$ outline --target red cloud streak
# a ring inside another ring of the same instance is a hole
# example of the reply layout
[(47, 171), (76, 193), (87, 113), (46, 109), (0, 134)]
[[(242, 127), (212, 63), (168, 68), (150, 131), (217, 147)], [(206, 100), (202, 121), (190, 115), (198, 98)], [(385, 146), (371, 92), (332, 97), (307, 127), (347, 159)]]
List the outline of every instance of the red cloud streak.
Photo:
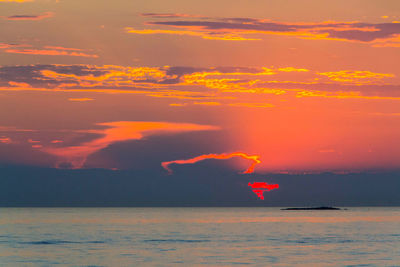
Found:
[(262, 200), (264, 200), (264, 196), (263, 194), (264, 192), (273, 190), (279, 188), (279, 184), (269, 184), (265, 182), (253, 182), (253, 184), (249, 183), (248, 184), (249, 187), (253, 188), (252, 191)]
[(241, 158), (252, 160), (253, 162), (243, 173), (245, 174), (254, 172), (255, 165), (259, 164), (261, 162), (258, 155), (248, 155), (244, 153), (240, 152), (236, 152), (232, 153), (228, 153), (230, 154), (225, 153), (219, 154), (207, 154), (188, 159), (179, 160), (164, 162), (161, 163), (161, 166), (168, 171), (169, 175), (173, 172), (171, 168), (168, 166), (171, 164), (192, 164), (203, 160), (210, 159), (229, 159), (233, 157), (243, 157)]

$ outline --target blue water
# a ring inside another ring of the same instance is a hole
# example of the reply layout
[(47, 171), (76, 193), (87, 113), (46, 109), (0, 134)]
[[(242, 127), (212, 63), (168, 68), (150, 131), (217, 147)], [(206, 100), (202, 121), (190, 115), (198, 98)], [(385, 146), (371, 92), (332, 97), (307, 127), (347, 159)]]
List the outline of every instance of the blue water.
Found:
[(242, 265), (275, 266), (400, 266), (400, 208), (351, 208), (339, 211), (283, 211), (278, 208), (0, 208), (0, 266), (175, 266), (202, 265), (223, 266)]

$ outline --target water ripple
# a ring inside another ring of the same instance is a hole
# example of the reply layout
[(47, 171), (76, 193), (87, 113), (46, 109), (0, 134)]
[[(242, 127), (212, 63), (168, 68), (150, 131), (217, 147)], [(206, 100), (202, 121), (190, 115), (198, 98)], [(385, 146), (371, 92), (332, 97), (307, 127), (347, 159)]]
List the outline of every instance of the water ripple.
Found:
[(184, 239), (149, 239), (147, 240), (142, 240), (145, 242), (162, 242), (179, 243), (194, 243), (207, 242), (211, 242), (211, 240), (204, 240)]
[(106, 243), (103, 241), (82, 241), (80, 242), (76, 241), (58, 240), (42, 240), (40, 241), (33, 241), (23, 242), (19, 242), (20, 244), (37, 245), (50, 245), (67, 244), (99, 244)]

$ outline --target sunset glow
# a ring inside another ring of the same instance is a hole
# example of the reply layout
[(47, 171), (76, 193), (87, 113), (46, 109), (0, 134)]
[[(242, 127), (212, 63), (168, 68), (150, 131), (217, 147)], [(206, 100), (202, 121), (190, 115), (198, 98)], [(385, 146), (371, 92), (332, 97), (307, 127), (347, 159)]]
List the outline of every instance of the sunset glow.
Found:
[(170, 175), (178, 175), (178, 165), (195, 163), (225, 165), (227, 160), (233, 174), (242, 169), (245, 174), (287, 173), (294, 174), (331, 172), (340, 173), (390, 171), (400, 169), (400, 59), (397, 51), (400, 47), (399, 4), (395, 1), (382, 3), (374, 0), (364, 7), (341, 0), (327, 3), (315, 0), (306, 2), (289, 0), (286, 6), (275, 0), (252, 3), (233, 1), (174, 2), (102, 1), (9, 0), (0, 2), (0, 20), (4, 25), (1, 30), (0, 53), (0, 163), (64, 169), (111, 169), (126, 170), (137, 169), (160, 170), (160, 164)]
[(234, 153), (212, 154), (203, 155), (188, 159), (170, 161), (166, 162), (162, 162), (161, 165), (164, 169), (168, 171), (169, 175), (173, 173), (172, 169), (169, 166), (172, 164), (194, 164), (194, 163), (208, 159), (229, 159), (233, 157), (239, 157), (253, 161), (252, 162), (252, 164), (244, 171), (241, 173), (246, 174), (253, 173), (254, 171), (255, 166), (260, 163), (259, 156), (255, 155), (248, 155), (244, 153), (240, 152), (236, 152)]
[(400, 196), (400, 0), (144, 0), (0, 0), (0, 266), (177, 266), (224, 266), (243, 265), (266, 266), (397, 266), (399, 262)]

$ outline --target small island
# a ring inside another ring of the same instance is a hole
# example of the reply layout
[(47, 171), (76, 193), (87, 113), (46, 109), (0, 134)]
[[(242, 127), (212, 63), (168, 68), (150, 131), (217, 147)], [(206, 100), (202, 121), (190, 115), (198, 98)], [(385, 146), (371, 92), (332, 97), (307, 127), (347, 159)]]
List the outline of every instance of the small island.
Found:
[(285, 208), (280, 209), (282, 210), (341, 210), (340, 208), (334, 207), (321, 206), (319, 207), (299, 207)]

